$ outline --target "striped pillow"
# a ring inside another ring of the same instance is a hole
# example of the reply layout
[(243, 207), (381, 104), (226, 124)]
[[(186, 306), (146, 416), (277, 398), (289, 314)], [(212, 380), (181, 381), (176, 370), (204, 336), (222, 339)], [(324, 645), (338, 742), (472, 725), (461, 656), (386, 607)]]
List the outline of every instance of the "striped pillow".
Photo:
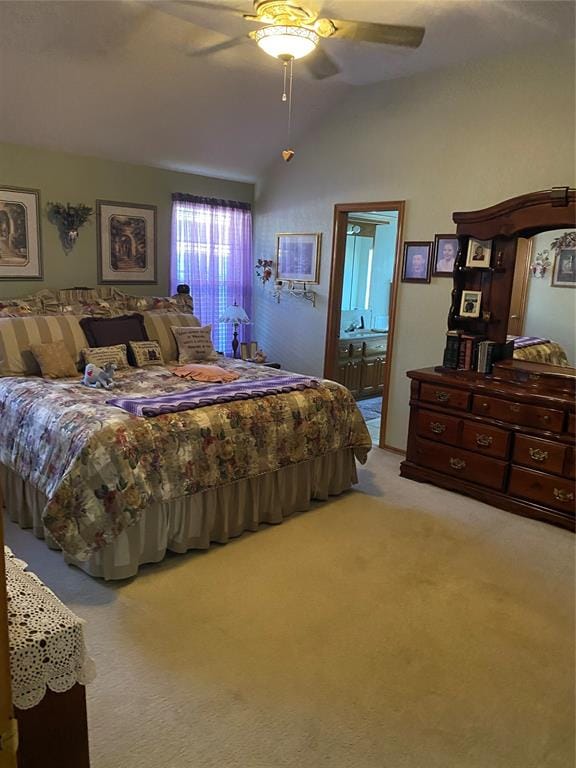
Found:
[(37, 375), (41, 374), (40, 368), (31, 350), (31, 346), (36, 344), (49, 343), (63, 340), (76, 365), (81, 365), (81, 349), (87, 346), (87, 340), (80, 326), (78, 318), (73, 316), (31, 316), (29, 317), (12, 317), (8, 318), (0, 317), (0, 376), (18, 376)]
[(144, 322), (149, 339), (158, 341), (161, 349), (164, 361), (169, 362), (177, 361), (178, 357), (178, 351), (175, 338), (170, 327), (174, 326), (189, 327), (200, 327), (200, 321), (194, 315), (188, 314), (181, 314), (169, 312), (144, 312)]

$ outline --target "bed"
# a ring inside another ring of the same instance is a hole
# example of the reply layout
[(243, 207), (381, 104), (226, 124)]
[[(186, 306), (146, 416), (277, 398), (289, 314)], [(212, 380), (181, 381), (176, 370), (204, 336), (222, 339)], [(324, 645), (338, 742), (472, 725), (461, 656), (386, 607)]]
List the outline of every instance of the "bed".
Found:
[(559, 343), (546, 338), (527, 336), (508, 336), (507, 339), (514, 342), (513, 358), (530, 362), (541, 363), (558, 366), (566, 367), (570, 365), (565, 351)]
[[(247, 530), (257, 530), (262, 523), (279, 523), (290, 514), (310, 508), (313, 501), (342, 493), (356, 482), (356, 459), (363, 463), (372, 444), (365, 423), (349, 391), (337, 383), (321, 380), (313, 387), (156, 416), (138, 417), (107, 403), (111, 393), (83, 386), (76, 377), (48, 381), (35, 374), (0, 377), (0, 412), (3, 418), (0, 439), (0, 488), (10, 518), (64, 552), (65, 559), (94, 576), (110, 579), (133, 577), (141, 564), (161, 561), (168, 550), (182, 553), (194, 548), (208, 548), (212, 542), (223, 543)], [(39, 334), (60, 333), (74, 349), (86, 342), (77, 337), (76, 315), (54, 313), (53, 317), (0, 318), (0, 358), (11, 358), (6, 346), (16, 339), (22, 368), (27, 364), (26, 340), (37, 325)], [(114, 396), (138, 397), (187, 391), (204, 385), (176, 378), (168, 366), (151, 366), (144, 369), (130, 368), (117, 372)], [(252, 382), (271, 380), (280, 372), (263, 366), (221, 357), (217, 364)], [(146, 319), (165, 345), (173, 344), (166, 331), (183, 313), (171, 314), (152, 309)]]

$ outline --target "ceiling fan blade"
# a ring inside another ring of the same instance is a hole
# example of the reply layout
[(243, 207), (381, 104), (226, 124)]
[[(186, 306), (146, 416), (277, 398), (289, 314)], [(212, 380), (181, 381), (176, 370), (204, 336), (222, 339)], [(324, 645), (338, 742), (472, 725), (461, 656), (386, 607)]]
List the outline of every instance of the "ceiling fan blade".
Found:
[(332, 19), (335, 30), (330, 36), (332, 38), (351, 39), (351, 40), (416, 48), (421, 45), (425, 32), (425, 28), (421, 27), (372, 23)]
[(193, 58), (207, 56), (242, 44), (246, 42), (250, 42), (250, 38), (246, 35), (230, 39), (214, 45), (196, 49), (190, 48), (187, 53), (188, 56)]
[(203, 10), (216, 11), (224, 13), (231, 13), (239, 16), (243, 16), (243, 10), (215, 2), (210, 2), (206, 0), (162, 0), (159, 2), (152, 2), (160, 7), (170, 4), (174, 6), (179, 6), (183, 9), (188, 8), (195, 8)]
[(302, 63), (315, 79), (322, 80), (333, 76), (341, 72), (340, 68), (336, 63), (321, 47), (317, 47), (315, 51), (311, 54), (302, 59)]

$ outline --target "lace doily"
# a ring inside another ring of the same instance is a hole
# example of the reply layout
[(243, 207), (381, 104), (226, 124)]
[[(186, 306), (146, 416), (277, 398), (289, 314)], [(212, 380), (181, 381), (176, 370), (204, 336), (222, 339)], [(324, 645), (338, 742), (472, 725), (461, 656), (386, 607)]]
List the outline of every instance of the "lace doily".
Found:
[(94, 663), (87, 654), (84, 639), (83, 620), (73, 614), (36, 575), (25, 571), (27, 564), (15, 557), (9, 548), (5, 547), (6, 576), (11, 674), (13, 704), (20, 709), (26, 709), (36, 706), (43, 698), (47, 689), (60, 693), (70, 690), (77, 682), (85, 685), (92, 681), (95, 675)]

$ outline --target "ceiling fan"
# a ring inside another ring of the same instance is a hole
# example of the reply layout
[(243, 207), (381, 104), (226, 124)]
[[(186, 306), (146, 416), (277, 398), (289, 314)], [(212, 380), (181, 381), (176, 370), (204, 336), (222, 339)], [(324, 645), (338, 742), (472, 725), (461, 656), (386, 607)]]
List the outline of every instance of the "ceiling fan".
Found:
[(339, 39), (412, 48), (418, 48), (422, 42), (425, 32), (424, 27), (398, 25), (327, 18), (290, 0), (254, 0), (254, 14), (246, 14), (235, 8), (198, 0), (186, 0), (180, 5), (241, 15), (246, 21), (263, 25), (260, 29), (254, 30), (245, 35), (196, 51), (192, 55), (203, 56), (241, 44), (251, 39), (268, 54), (285, 62), (306, 57), (304, 64), (315, 79), (323, 79), (333, 76), (340, 71), (339, 65), (319, 46), (321, 39)]

